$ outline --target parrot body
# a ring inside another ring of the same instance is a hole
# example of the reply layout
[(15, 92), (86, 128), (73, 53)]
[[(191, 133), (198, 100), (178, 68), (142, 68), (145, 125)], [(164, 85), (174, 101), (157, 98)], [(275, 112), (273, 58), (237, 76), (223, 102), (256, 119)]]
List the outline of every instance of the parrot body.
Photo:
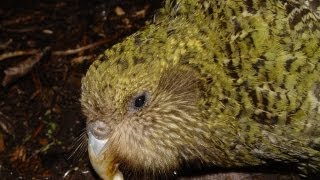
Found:
[(84, 114), (88, 117), (87, 126), (89, 137), (89, 155), (94, 168), (103, 179), (113, 179), (118, 167), (147, 174), (169, 174), (175, 171), (179, 171), (182, 166), (192, 166), (195, 162), (205, 167), (215, 166), (227, 168), (262, 165), (270, 161), (296, 164), (301, 174), (310, 175), (320, 172), (320, 2), (316, 0), (301, 1), (297, 0), (218, 1), (212, 0), (204, 1), (182, 0), (175, 3), (167, 1), (156, 21), (107, 50), (90, 68), (83, 80), (81, 101)]

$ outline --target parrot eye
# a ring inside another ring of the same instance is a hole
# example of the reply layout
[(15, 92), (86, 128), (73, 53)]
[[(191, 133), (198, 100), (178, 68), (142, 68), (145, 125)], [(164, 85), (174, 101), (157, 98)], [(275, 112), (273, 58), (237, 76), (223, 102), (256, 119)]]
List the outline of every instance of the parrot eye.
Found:
[(134, 105), (136, 108), (140, 108), (144, 106), (146, 98), (144, 94), (142, 95), (141, 95), (135, 98)]
[(140, 110), (142, 108), (147, 104), (149, 97), (149, 96), (148, 92), (142, 92), (144, 93), (140, 93), (135, 96), (134, 95), (131, 101), (129, 109), (133, 110), (134, 111)]

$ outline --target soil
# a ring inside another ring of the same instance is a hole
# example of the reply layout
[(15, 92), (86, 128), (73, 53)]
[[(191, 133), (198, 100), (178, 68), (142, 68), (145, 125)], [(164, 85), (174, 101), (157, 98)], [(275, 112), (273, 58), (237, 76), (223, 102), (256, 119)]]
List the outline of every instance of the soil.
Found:
[[(1, 0), (0, 5), (0, 83), (0, 87), (0, 179), (99, 179), (91, 167), (86, 153), (85, 118), (82, 114), (79, 101), (81, 80), (89, 66), (99, 54), (106, 49), (144, 26), (147, 19), (152, 19), (155, 10), (160, 7), (161, 3), (155, 0), (54, 0)], [(202, 177), (209, 179), (300, 179), (294, 175), (258, 175), (235, 173), (227, 174), (223, 173)]]

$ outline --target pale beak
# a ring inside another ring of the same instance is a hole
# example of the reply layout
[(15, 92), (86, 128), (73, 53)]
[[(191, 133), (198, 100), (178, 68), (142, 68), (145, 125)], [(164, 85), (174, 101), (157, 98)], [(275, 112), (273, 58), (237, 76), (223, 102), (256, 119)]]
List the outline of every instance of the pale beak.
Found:
[(103, 140), (97, 139), (89, 130), (88, 132), (88, 141), (89, 149), (91, 149), (93, 153), (93, 155), (98, 156), (100, 155), (105, 148), (103, 148), (107, 145), (108, 139), (109, 138), (105, 139), (101, 139)]
[(113, 162), (112, 157), (111, 155), (105, 153), (108, 147), (108, 138), (104, 139), (97, 139), (89, 130), (87, 131), (88, 137), (88, 149), (90, 161), (94, 169), (101, 178), (105, 180), (123, 180), (123, 174), (117, 169), (118, 165)]

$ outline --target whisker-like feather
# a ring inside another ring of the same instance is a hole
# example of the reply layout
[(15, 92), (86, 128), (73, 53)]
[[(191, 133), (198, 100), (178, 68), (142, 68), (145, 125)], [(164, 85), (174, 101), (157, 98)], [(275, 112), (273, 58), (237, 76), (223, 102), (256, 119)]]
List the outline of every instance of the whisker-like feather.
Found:
[(83, 130), (83, 131), (75, 140), (72, 144), (72, 150), (73, 150), (72, 152), (67, 159), (72, 159), (70, 158), (77, 159), (83, 156), (83, 155), (87, 150), (87, 138), (86, 129)]

